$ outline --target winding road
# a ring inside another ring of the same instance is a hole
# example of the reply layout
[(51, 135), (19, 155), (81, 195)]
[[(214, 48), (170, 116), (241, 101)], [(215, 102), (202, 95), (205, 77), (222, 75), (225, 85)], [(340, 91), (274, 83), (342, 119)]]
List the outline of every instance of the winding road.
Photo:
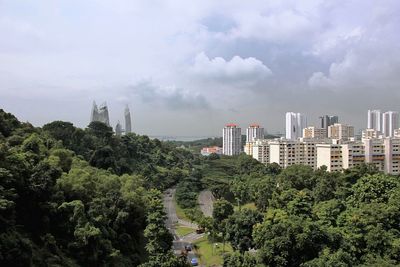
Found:
[[(163, 202), (165, 210), (167, 214), (167, 218), (165, 222), (166, 227), (169, 229), (174, 238), (173, 244), (173, 248), (175, 255), (180, 256), (183, 250), (185, 250), (185, 246), (190, 245), (194, 242), (205, 235), (203, 234), (192, 233), (181, 237), (176, 233), (176, 229), (177, 225), (180, 225), (191, 228), (196, 229), (198, 228), (197, 224), (182, 220), (178, 218), (174, 201), (175, 193), (175, 189), (169, 189), (164, 192)], [(188, 256), (189, 261), (196, 256), (193, 251), (189, 251)]]
[[(164, 193), (163, 201), (165, 210), (167, 214), (167, 218), (165, 222), (166, 226), (174, 237), (173, 248), (175, 255), (180, 256), (183, 250), (185, 250), (185, 246), (190, 245), (196, 241), (204, 236), (204, 234), (191, 233), (187, 235), (183, 236), (179, 236), (176, 231), (176, 227), (179, 225), (195, 229), (197, 229), (198, 225), (194, 223), (179, 219), (176, 212), (176, 208), (174, 199), (176, 190), (175, 188), (170, 188), (172, 189), (167, 189)], [(200, 192), (198, 199), (201, 211), (208, 217), (212, 217), (214, 197), (209, 189), (204, 191)], [(192, 250), (188, 254), (188, 259), (189, 261), (196, 256)]]
[(201, 210), (206, 217), (212, 217), (213, 209), (213, 203), (215, 200), (215, 199), (211, 191), (207, 190), (205, 190), (200, 192), (198, 200), (200, 207)]

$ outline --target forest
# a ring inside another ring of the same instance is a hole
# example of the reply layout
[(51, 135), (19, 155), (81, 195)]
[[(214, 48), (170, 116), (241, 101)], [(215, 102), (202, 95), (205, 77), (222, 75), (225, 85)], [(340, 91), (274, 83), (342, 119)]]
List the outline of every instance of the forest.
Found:
[(160, 192), (189, 174), (196, 159), (191, 153), (147, 137), (131, 134), (120, 137), (114, 136), (111, 128), (102, 123), (92, 122), (85, 130), (74, 127), (70, 122), (55, 121), (38, 128), (28, 123), (21, 123), (12, 114), (0, 111), (0, 266), (180, 266), (187, 266), (185, 260), (176, 258), (171, 251), (172, 236), (164, 226), (165, 215)]
[[(213, 155), (204, 157), (173, 144), (134, 134), (115, 136), (111, 128), (101, 122), (92, 122), (83, 130), (68, 122), (54, 121), (39, 128), (20, 121), (10, 113), (0, 110), (0, 266), (111, 266), (172, 267), (188, 266), (185, 258), (175, 256), (171, 248), (173, 238), (164, 225), (165, 215), (161, 194), (167, 188), (176, 187), (178, 205), (196, 215), (192, 218), (207, 230), (210, 239), (231, 244), (235, 252), (224, 254), (224, 266), (395, 266), (400, 265), (400, 177), (383, 174), (371, 165), (364, 165), (341, 172), (327, 172), (324, 167), (314, 171), (310, 167), (295, 165), (282, 170), (277, 164), (264, 165), (244, 154), (233, 157)], [(205, 218), (192, 210), (197, 210), (197, 194), (204, 189), (210, 189), (216, 198), (212, 218)]]

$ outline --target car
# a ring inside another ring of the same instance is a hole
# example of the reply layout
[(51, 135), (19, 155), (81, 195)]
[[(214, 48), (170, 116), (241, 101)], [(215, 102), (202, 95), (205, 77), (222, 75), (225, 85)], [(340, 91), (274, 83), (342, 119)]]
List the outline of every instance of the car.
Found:
[(201, 234), (205, 232), (205, 229), (203, 228), (199, 228), (197, 229), (196, 230), (196, 234)]
[(199, 263), (198, 262), (197, 258), (192, 258), (190, 262), (192, 266), (198, 266)]
[(189, 243), (189, 245), (185, 245), (185, 250), (188, 251), (192, 251), (192, 247)]

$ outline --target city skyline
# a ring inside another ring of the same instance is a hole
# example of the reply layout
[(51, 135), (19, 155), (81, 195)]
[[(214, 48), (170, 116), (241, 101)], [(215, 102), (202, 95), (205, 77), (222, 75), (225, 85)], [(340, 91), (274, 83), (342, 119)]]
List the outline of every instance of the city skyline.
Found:
[(184, 2), (176, 0), (160, 2), (156, 5), (150, 1), (64, 1), (50, 2), (46, 0), (20, 2), (5, 0), (0, 3), (0, 107), (37, 126), (56, 120), (69, 121), (82, 128), (87, 126), (87, 108), (94, 97), (107, 100), (110, 112), (110, 121), (114, 125), (123, 113), (123, 105), (130, 103), (135, 109), (135, 131), (140, 134), (157, 135), (219, 135), (220, 126), (232, 120), (243, 126), (255, 120), (271, 133), (284, 131), (282, 120), (286, 111), (293, 110), (307, 115), (310, 124), (316, 125), (320, 114), (335, 114), (343, 121), (360, 129), (365, 127), (365, 109), (399, 110), (400, 58), (400, 1), (353, 0), (345, 2), (312, 0), (300, 1), (254, 1), (251, 5), (238, 1), (198, 1)]

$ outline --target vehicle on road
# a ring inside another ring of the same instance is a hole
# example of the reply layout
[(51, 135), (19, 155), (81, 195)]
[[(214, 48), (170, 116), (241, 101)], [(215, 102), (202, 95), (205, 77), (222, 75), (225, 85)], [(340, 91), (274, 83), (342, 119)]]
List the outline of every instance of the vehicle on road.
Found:
[(199, 264), (197, 258), (192, 258), (190, 262), (192, 266), (198, 266)]
[(192, 251), (192, 247), (189, 243), (189, 245), (185, 245), (185, 250), (188, 251)]
[(205, 232), (205, 229), (203, 228), (199, 228), (197, 229), (196, 230), (196, 234), (201, 234)]

